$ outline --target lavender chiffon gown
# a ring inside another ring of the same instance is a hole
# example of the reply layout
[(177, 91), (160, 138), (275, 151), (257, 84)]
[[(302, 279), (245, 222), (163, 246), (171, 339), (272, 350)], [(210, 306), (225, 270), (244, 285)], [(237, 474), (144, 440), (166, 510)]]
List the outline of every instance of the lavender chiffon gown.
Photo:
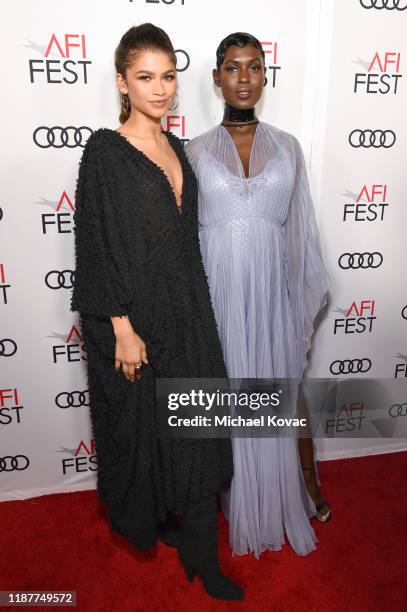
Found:
[[(326, 300), (327, 277), (321, 254), (318, 230), (308, 184), (304, 157), (299, 143), (292, 135), (260, 121), (256, 129), (250, 158), (249, 177), (245, 177), (243, 167), (235, 145), (228, 131), (221, 124), (189, 142), (186, 147), (188, 157), (198, 179), (199, 189), (199, 231), (201, 250), (229, 378), (301, 378), (306, 365), (306, 354), (310, 346), (314, 318)], [(297, 438), (233, 438), (234, 474), (230, 488), (221, 493), (221, 505), (229, 523), (230, 546), (235, 554), (253, 552), (257, 559), (264, 550), (280, 550), (284, 542), (284, 533), (297, 554), (305, 555), (316, 548), (317, 539), (308, 518), (317, 512), (306, 489), (300, 464)]]

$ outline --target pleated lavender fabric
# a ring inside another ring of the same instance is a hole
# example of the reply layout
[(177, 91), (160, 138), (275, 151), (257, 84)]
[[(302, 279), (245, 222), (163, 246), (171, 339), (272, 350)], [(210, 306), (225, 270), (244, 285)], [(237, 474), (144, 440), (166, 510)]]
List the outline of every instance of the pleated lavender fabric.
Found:
[[(186, 147), (187, 155), (198, 179), (199, 191), (199, 237), (204, 264), (229, 378), (301, 378), (307, 363), (306, 354), (310, 346), (314, 318), (327, 299), (327, 276), (322, 257), (317, 226), (309, 189), (304, 158), (299, 142), (291, 135), (261, 121), (257, 126), (250, 157), (249, 176), (245, 177), (243, 167), (235, 145), (228, 131), (221, 124), (189, 142)], [(231, 487), (220, 496), (223, 510), (229, 522), (230, 543), (234, 553), (245, 554), (252, 551), (257, 558), (266, 549), (279, 550), (284, 542), (284, 531), (296, 554), (305, 555), (316, 548), (317, 539), (308, 518), (316, 513), (314, 504), (306, 491), (295, 438), (233, 438), (234, 474)]]

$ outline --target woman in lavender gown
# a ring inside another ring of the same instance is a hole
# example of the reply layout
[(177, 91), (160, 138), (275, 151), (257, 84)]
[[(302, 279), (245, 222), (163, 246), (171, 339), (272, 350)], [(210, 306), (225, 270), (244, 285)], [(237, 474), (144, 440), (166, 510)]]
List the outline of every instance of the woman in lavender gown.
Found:
[[(306, 365), (314, 319), (326, 301), (327, 277), (321, 254), (319, 238), (302, 150), (296, 137), (256, 119), (254, 110), (266, 81), (263, 49), (257, 39), (246, 33), (235, 33), (223, 40), (217, 49), (217, 67), (213, 72), (214, 82), (222, 91), (226, 103), (223, 123), (187, 143), (187, 154), (198, 179), (200, 244), (229, 378), (302, 378)], [(284, 532), (297, 554), (304, 555), (315, 549), (317, 539), (309, 520), (310, 516), (329, 517), (331, 509), (321, 496), (318, 484), (308, 479), (307, 489), (302, 471), (297, 439), (293, 437), (267, 438), (245, 438), (233, 437), (234, 475), (230, 488), (221, 496), (221, 503), (229, 524), (230, 543), (234, 553), (243, 554), (252, 551), (258, 559), (263, 550), (279, 550), (284, 542)], [(304, 445), (302, 453), (309, 456), (309, 446)]]

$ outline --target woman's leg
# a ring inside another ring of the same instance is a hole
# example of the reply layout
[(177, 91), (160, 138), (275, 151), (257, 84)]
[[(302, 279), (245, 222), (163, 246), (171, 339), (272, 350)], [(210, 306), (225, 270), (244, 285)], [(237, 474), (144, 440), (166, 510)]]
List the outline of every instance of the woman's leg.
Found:
[[(331, 509), (328, 503), (323, 497), (316, 476), (314, 456), (313, 441), (309, 430), (309, 437), (299, 438), (298, 443), (298, 449), (305, 482), (307, 490), (315, 505), (317, 510), (316, 519), (321, 522), (325, 522), (331, 518)], [(300, 384), (298, 398), (298, 411), (301, 416), (309, 417), (306, 401)]]
[(181, 540), (178, 548), (181, 561), (185, 569), (188, 580), (192, 580), (196, 572), (201, 577), (204, 587), (208, 594), (219, 599), (243, 599), (243, 592), (241, 588), (221, 572), (218, 559), (217, 526), (217, 498), (216, 493), (202, 498), (198, 503), (191, 503), (188, 507), (182, 521), (181, 530)]

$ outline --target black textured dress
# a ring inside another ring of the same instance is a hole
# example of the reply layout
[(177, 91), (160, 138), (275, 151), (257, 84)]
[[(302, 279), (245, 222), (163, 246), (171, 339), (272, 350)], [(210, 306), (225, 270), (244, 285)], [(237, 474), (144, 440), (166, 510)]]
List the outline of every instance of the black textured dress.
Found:
[[(200, 252), (198, 233), (196, 180), (179, 140), (170, 133), (164, 132), (182, 164), (183, 173), (182, 213), (178, 210), (174, 192), (162, 169), (116, 131), (104, 128), (95, 132), (86, 144), (80, 164), (76, 196), (75, 229), (76, 271), (70, 310), (79, 311), (87, 355), (91, 423), (98, 457), (97, 492), (107, 504), (111, 526), (142, 550), (156, 543), (158, 522), (165, 521), (169, 512), (183, 516), (189, 505), (218, 490), (232, 474), (232, 451), (229, 439), (200, 439), (166, 440), (157, 438), (155, 377), (226, 377), (226, 371)], [(140, 381), (131, 382), (114, 369), (115, 339), (110, 316), (127, 314), (134, 329), (146, 344), (149, 363)]]

